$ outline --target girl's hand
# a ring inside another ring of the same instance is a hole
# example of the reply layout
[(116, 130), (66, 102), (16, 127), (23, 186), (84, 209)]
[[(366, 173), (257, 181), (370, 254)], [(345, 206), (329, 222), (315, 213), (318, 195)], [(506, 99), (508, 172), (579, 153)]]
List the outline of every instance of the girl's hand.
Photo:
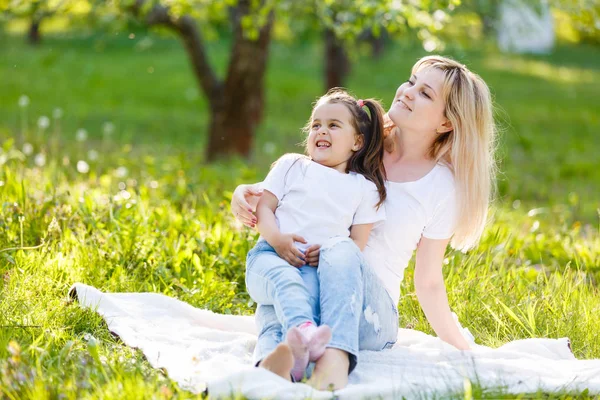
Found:
[(300, 267), (306, 265), (305, 256), (293, 243), (298, 242), (306, 244), (306, 240), (300, 236), (293, 234), (280, 234), (272, 245), (279, 256), (293, 266)]
[(262, 194), (262, 190), (260, 190), (258, 184), (250, 185), (244, 185), (240, 185), (234, 190), (230, 206), (231, 206), (231, 211), (234, 215), (236, 219), (246, 226), (253, 228), (256, 226), (257, 220), (254, 214), (259, 199)]
[(321, 245), (310, 245), (305, 252), (306, 263), (311, 266), (316, 267), (318, 267), (320, 251)]

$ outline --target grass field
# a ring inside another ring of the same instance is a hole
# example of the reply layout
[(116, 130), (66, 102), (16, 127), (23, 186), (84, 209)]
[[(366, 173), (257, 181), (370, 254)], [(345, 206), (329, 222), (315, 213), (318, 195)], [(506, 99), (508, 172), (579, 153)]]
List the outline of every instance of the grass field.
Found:
[[(107, 291), (153, 291), (176, 297), (195, 306), (228, 313), (250, 313), (254, 310), (243, 284), (244, 258), (257, 236), (233, 222), (228, 207), (230, 192), (239, 183), (260, 180), (273, 160), (302, 141), (300, 130), (309, 114), (311, 101), (322, 92), (320, 49), (317, 44), (273, 44), (267, 81), (267, 111), (251, 161), (203, 164), (206, 119), (205, 102), (197, 88), (178, 41), (139, 34), (135, 39), (106, 35), (49, 38), (36, 50), (13, 38), (0, 35), (0, 146), (0, 348), (0, 398), (90, 398), (191, 397), (158, 371), (152, 370), (142, 356), (111, 337), (99, 316), (65, 301), (70, 284), (81, 281)], [(509, 56), (490, 50), (447, 52), (483, 76), (495, 95), (501, 129), (499, 197), (493, 209), (494, 216), (478, 249), (467, 254), (449, 252), (445, 272), (451, 306), (481, 344), (496, 346), (512, 339), (543, 336), (571, 338), (575, 355), (582, 358), (600, 357), (600, 290), (600, 227), (599, 223), (600, 141), (594, 137), (600, 127), (597, 95), (600, 91), (600, 48), (563, 46), (550, 56)], [(358, 51), (348, 86), (360, 97), (378, 97), (388, 101), (422, 52), (408, 45), (391, 45), (382, 59), (375, 60)], [(412, 270), (408, 270), (400, 305), (400, 325), (431, 332), (412, 290)], [(212, 43), (210, 52), (221, 71), (227, 56), (225, 43)], [(498, 398), (502, 393), (474, 387), (473, 397)], [(34, 152), (24, 155), (20, 140), (23, 129)], [(50, 116), (50, 127), (40, 132), (37, 123), (39, 116)], [(31, 100), (25, 109), (17, 105), (22, 94)], [(77, 130), (86, 129), (87, 139), (76, 141)], [(57, 107), (64, 114), (58, 122), (51, 117)], [(23, 246), (40, 246), (31, 250), (1, 250)], [(108, 122), (114, 129), (111, 135), (105, 134)], [(549, 398), (540, 393), (527, 396)]]

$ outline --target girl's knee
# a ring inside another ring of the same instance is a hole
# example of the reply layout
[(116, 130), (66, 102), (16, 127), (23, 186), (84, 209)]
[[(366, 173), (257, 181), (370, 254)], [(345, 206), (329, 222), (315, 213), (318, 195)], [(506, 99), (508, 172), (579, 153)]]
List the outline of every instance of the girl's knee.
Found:
[(347, 272), (349, 268), (360, 268), (362, 263), (362, 253), (352, 239), (343, 237), (335, 237), (327, 240), (321, 247), (320, 252), (319, 268), (318, 269), (319, 275), (326, 270), (332, 270), (341, 269)]

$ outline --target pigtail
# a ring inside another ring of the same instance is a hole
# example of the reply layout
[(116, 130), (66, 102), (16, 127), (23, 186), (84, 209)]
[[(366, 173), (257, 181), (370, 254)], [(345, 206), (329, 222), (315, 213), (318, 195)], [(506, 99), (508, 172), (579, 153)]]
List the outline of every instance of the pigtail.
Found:
[[(348, 170), (361, 174), (374, 183), (377, 187), (380, 199), (377, 205), (378, 208), (385, 200), (387, 195), (385, 185), (386, 178), (383, 160), (385, 144), (384, 131), (384, 117), (385, 111), (378, 101), (371, 99), (357, 101), (356, 106), (358, 108), (360, 133), (363, 135), (363, 146), (350, 159), (348, 163)], [(364, 108), (368, 109), (368, 113)]]

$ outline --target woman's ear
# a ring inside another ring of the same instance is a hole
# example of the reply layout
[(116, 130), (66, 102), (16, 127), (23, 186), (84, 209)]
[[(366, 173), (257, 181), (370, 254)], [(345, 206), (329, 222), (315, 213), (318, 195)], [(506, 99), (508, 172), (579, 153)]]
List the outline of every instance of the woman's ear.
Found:
[(363, 146), (364, 142), (364, 135), (361, 134), (356, 136), (354, 146), (353, 144), (352, 151), (354, 151), (355, 152), (360, 150)]
[(441, 134), (449, 132), (453, 130), (454, 129), (452, 123), (449, 119), (445, 118), (445, 121), (436, 129), (436, 133), (439, 134)]

